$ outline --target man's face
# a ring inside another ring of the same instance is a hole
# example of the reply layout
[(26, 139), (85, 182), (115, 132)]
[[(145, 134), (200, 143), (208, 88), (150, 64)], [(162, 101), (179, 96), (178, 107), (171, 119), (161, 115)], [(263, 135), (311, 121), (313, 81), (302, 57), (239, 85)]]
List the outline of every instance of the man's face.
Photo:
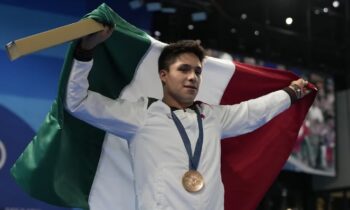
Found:
[(160, 78), (164, 85), (163, 87), (164, 95), (164, 100), (168, 102), (173, 105), (177, 104), (183, 106), (188, 106), (192, 104), (198, 92), (201, 80), (202, 65), (200, 61), (196, 55), (192, 53), (183, 53), (178, 56), (174, 63), (169, 66), (169, 70), (160, 70)]

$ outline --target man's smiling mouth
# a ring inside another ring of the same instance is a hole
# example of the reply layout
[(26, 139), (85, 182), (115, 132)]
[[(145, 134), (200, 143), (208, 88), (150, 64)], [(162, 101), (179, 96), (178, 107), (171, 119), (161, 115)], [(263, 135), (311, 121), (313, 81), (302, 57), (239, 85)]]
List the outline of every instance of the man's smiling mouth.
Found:
[(197, 87), (193, 86), (188, 86), (186, 85), (183, 87), (193, 89), (197, 90)]

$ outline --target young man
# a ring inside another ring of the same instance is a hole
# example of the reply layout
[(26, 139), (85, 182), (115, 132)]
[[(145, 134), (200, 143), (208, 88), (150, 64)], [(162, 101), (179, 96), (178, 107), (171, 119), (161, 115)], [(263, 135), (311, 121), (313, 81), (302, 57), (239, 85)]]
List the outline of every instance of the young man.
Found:
[(129, 145), (135, 181), (136, 208), (144, 210), (165, 209), (186, 209), (215, 210), (224, 209), (224, 191), (220, 171), (220, 139), (240, 135), (254, 130), (288, 108), (293, 100), (303, 97), (306, 93), (305, 88), (306, 82), (301, 79), (292, 82), (291, 86), (271, 93), (256, 99), (230, 106), (212, 105), (194, 101), (201, 83), (202, 63), (205, 56), (203, 48), (196, 41), (182, 41), (166, 46), (159, 57), (158, 65), (159, 75), (163, 88), (163, 97), (160, 101), (147, 98), (142, 98), (136, 102), (131, 102), (120, 99), (112, 100), (88, 89), (89, 85), (87, 78), (93, 65), (92, 52), (95, 46), (104, 41), (111, 35), (112, 29), (107, 28), (103, 31), (83, 38), (75, 51), (75, 57), (67, 89), (65, 106), (67, 110), (74, 116), (108, 132), (125, 139)]

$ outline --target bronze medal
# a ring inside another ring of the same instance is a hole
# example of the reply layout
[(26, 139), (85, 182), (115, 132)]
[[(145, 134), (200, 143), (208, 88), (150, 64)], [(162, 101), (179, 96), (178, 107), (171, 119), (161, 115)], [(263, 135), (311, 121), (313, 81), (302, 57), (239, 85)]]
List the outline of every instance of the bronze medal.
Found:
[(183, 175), (182, 179), (182, 183), (185, 190), (191, 193), (195, 193), (200, 191), (203, 189), (204, 185), (204, 180), (202, 176), (197, 170), (201, 154), (203, 142), (203, 124), (202, 120), (201, 115), (198, 109), (195, 109), (195, 110), (197, 117), (199, 132), (198, 138), (193, 155), (192, 154), (191, 144), (185, 129), (181, 122), (174, 113), (173, 111), (171, 112), (172, 118), (177, 128), (182, 139), (188, 155), (189, 159), (189, 171), (188, 171)]
[(186, 191), (193, 193), (194, 192), (198, 192), (203, 189), (204, 185), (204, 180), (202, 176), (198, 171), (194, 170), (188, 170), (183, 176), (182, 181), (183, 187), (184, 187)]

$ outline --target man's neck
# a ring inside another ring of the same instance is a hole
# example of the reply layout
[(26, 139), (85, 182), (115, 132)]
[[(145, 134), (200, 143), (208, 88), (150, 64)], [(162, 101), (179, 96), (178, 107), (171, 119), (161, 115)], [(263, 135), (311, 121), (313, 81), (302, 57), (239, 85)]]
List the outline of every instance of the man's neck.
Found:
[(165, 98), (163, 98), (162, 101), (170, 107), (180, 109), (185, 109), (189, 107), (193, 104), (193, 102), (189, 103), (181, 103), (177, 101), (173, 100), (168, 100)]

